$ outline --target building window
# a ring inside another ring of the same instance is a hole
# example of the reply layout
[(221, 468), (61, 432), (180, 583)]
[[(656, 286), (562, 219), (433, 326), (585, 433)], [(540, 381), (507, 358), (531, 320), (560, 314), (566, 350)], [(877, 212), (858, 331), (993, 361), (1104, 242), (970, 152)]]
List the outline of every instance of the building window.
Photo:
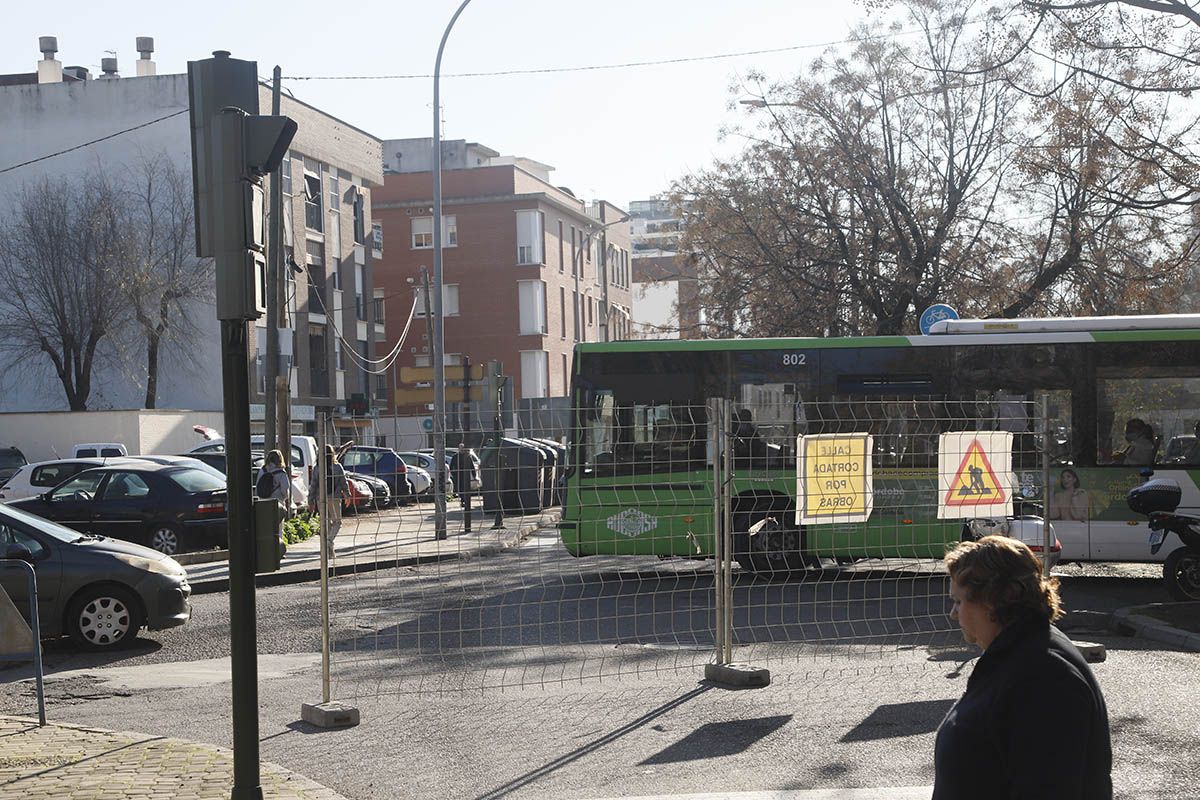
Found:
[(523, 399), (538, 398), (548, 396), (548, 353), (544, 351), (520, 351), (521, 369), (521, 386)]
[(384, 324), (385, 320), (385, 299), (382, 297), (373, 297), (373, 319), (376, 324)]
[(335, 369), (340, 371), (345, 369), (344, 357), (341, 340), (339, 338), (335, 337), (333, 341), (334, 349), (334, 359)]
[(578, 267), (576, 261), (578, 253), (577, 252), (577, 233), (576, 229), (573, 225), (571, 228), (571, 256), (572, 276), (576, 275)]
[(280, 177), (282, 193), (287, 196), (292, 195), (292, 160), (290, 152), (284, 156), (280, 166)]
[[(306, 161), (306, 166), (304, 175), (305, 189), (305, 222), (307, 229), (323, 232), (324, 215), (320, 173), (309, 172), (311, 162)], [(314, 166), (319, 170), (319, 163)]]
[(336, 172), (331, 172), (328, 179), (329, 191), (329, 209), (333, 211), (340, 209), (340, 185), (339, 178)]
[(587, 325), (594, 325), (594, 301), (592, 297), (588, 295), (587, 300)]
[(325, 289), (326, 275), (323, 255), (324, 243), (320, 241), (308, 240), (306, 244), (306, 251), (309, 300), (309, 314), (325, 314), (327, 305), (325, 298)]
[[(459, 284), (443, 284), (442, 305), (443, 316), (455, 316), (459, 314)], [(414, 297), (416, 302), (415, 311), (415, 316), (425, 316), (427, 312), (425, 301), (425, 293), (423, 287), (414, 287)]]
[(546, 316), (546, 310), (545, 283), (539, 280), (517, 281), (519, 301), (519, 335), (538, 335), (547, 333)]
[(365, 265), (359, 264), (355, 264), (355, 303), (357, 319), (366, 321), (367, 317), (365, 290)]
[[(412, 249), (433, 249), (433, 217), (420, 217), (411, 219), (412, 241)], [(443, 215), (442, 219), (443, 237), (443, 248), (457, 247), (457, 228), (455, 215)]]
[(542, 212), (535, 210), (517, 211), (517, 239), (518, 243), (517, 264), (522, 265), (540, 264), (544, 263), (544, 216)]
[(339, 219), (336, 214), (330, 213), (329, 218), (329, 227), (328, 232), (330, 243), (331, 258), (330, 263), (330, 270), (333, 280), (333, 289), (340, 291), (344, 288), (341, 275), (342, 259), (341, 243)]
[(329, 397), (329, 376), (326, 359), (327, 355), (326, 332), (325, 325), (309, 325), (309, 357), (311, 381), (310, 385), (311, 395), (325, 397)]
[[(360, 187), (354, 186), (353, 192), (354, 240), (356, 244), (363, 244), (365, 240), (365, 193)], [(382, 226), (378, 234), (376, 249), (382, 250)], [(378, 223), (373, 223), (372, 231)]]
[(381, 401), (386, 401), (388, 394), (388, 375), (384, 374), (378, 374), (376, 377), (376, 398)]
[(357, 340), (357, 346), (358, 354), (360, 355), (362, 375), (361, 382), (362, 394), (369, 394), (370, 388), (370, 371), (375, 367), (370, 362), (371, 358), (369, 342), (364, 340)]
[(560, 273), (564, 271), (565, 267), (564, 260), (565, 247), (564, 236), (564, 224), (562, 220), (558, 220), (558, 241), (559, 269)]
[(570, 396), (570, 377), (568, 357), (566, 353), (561, 354), (563, 381), (563, 396)]
[(566, 317), (565, 310), (565, 288), (560, 286), (560, 335), (562, 339), (566, 339), (567, 335)]

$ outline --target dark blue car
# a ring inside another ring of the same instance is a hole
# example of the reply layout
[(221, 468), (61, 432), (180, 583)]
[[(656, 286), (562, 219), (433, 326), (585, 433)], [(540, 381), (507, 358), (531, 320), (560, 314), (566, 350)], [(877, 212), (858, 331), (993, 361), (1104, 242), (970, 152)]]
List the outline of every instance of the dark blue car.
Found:
[(386, 482), (397, 504), (413, 502), (414, 498), (412, 486), (407, 477), (407, 466), (404, 460), (393, 450), (389, 448), (357, 445), (350, 448), (341, 458), (341, 462), (347, 471), (378, 478)]

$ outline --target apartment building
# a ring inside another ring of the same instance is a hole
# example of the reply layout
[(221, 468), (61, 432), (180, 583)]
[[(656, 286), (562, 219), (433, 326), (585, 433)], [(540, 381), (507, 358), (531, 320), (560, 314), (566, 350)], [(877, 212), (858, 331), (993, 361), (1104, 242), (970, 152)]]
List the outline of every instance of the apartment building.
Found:
[[(289, 307), (280, 340), (291, 380), (293, 420), (312, 431), (316, 414), (323, 411), (343, 419), (368, 409), (377, 393), (375, 379), (348, 351), (370, 359), (383, 329), (372, 281), (381, 251), (371, 215), (371, 194), (383, 181), (380, 139), (286, 94), (280, 112), (298, 121), (298, 130), (282, 170)], [(34, 72), (0, 76), (0, 184), (0, 205), (7, 214), (21, 194), (44, 178), (81, 178), (100, 168), (114, 175), (132, 174), (146, 158), (166, 158), (191, 181), (188, 83), (186, 74), (158, 75), (153, 59), (153, 39), (138, 36), (135, 76), (121, 77), (117, 58), (102, 58), (102, 75), (94, 77), (83, 67), (62, 67), (53, 36), (39, 41), (43, 56)], [(212, 301), (200, 301), (189, 311), (197, 326), (196, 337), (175, 344), (161, 357), (157, 405), (164, 408), (218, 410), (222, 402), (219, 330)], [(95, 369), (92, 408), (139, 408), (143, 403), (144, 383), (136, 362), (123, 357), (138, 352), (136, 329), (109, 332), (107, 348)], [(19, 378), (9, 369), (0, 392), (0, 410), (54, 410), (66, 406), (49, 359), (27, 359)], [(252, 417), (262, 418), (265, 318), (258, 321), (251, 344)], [(270, 88), (261, 86), (257, 113), (270, 113)]]
[[(443, 142), (443, 299), (445, 348), (447, 363), (500, 361), (513, 380), (516, 401), (567, 395), (572, 354), (575, 342), (626, 339), (630, 333), (631, 246), (626, 212), (606, 201), (586, 202), (551, 182), (552, 167), (527, 158), (504, 156), (480, 144), (462, 140)], [(383, 144), (385, 183), (375, 194), (374, 212), (388, 244), (378, 273), (388, 317), (387, 341), (378, 348), (384, 354), (395, 346), (413, 303), (417, 317), (400, 349), (399, 366), (430, 366), (433, 352), (426, 334), (421, 269), (433, 270), (431, 139), (386, 140)], [(426, 409), (401, 406), (399, 413), (421, 413)]]
[(700, 337), (697, 272), (694, 259), (679, 250), (683, 221), (681, 212), (665, 196), (654, 196), (647, 200), (632, 201), (629, 205), (632, 249), (632, 338), (655, 339), (687, 339)]

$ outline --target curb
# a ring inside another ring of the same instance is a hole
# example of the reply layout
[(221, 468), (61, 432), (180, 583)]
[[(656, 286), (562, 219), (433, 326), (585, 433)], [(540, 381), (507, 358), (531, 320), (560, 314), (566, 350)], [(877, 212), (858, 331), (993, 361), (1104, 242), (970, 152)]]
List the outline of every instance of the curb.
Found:
[(226, 548), (221, 550), (204, 551), (179, 554), (171, 557), (178, 563), (183, 566), (210, 563), (220, 561), (227, 561), (229, 558), (229, 552)]
[(1187, 605), (1196, 607), (1200, 612), (1200, 603), (1181, 604), (1177, 603), (1157, 603), (1119, 609), (1112, 614), (1112, 629), (1122, 635), (1142, 637), (1194, 652), (1200, 652), (1200, 634), (1178, 629), (1159, 619), (1142, 613), (1146, 609)]
[[(552, 512), (539, 522), (523, 523), (514, 530), (512, 536), (504, 541), (485, 545), (466, 551), (456, 550), (452, 552), (428, 554), (372, 561), (355, 562), (335, 566), (331, 572), (333, 576), (348, 575), (395, 568), (493, 555), (515, 546), (536, 531), (557, 524), (558, 512)], [(321, 568), (315, 567), (255, 575), (255, 587), (262, 588), (321, 580)], [(229, 577), (190, 582), (192, 596), (196, 595), (229, 591)]]

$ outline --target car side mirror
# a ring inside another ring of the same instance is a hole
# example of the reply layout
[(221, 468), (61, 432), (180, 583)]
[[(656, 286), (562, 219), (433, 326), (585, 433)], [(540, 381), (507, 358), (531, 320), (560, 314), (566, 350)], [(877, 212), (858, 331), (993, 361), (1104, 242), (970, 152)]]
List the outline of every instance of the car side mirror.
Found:
[(7, 559), (24, 561), (33, 565), (34, 561), (32, 553), (26, 546), (22, 544), (12, 543), (7, 546), (5, 553)]

